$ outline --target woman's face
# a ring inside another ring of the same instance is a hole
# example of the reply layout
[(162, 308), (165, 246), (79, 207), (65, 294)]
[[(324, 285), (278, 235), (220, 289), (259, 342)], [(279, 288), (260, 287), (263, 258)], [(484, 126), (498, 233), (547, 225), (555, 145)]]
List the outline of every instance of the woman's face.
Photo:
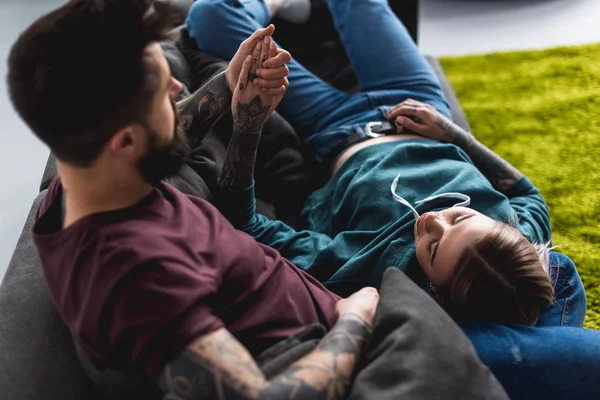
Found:
[(449, 284), (461, 254), (468, 245), (485, 237), (493, 228), (496, 222), (490, 218), (472, 209), (464, 207), (454, 207), (442, 211), (425, 213), (418, 218), (414, 226), (417, 260), (432, 284), (436, 286), (445, 286)]

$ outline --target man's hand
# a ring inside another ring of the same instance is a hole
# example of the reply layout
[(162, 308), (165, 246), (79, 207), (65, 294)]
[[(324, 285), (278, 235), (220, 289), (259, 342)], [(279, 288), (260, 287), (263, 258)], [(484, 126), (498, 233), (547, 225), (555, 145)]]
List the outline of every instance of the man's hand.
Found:
[(458, 136), (469, 135), (455, 124), (436, 110), (431, 105), (422, 103), (415, 100), (409, 99), (392, 108), (386, 115), (386, 118), (396, 124), (399, 133), (414, 133), (425, 137), (443, 142), (454, 142)]
[(359, 317), (361, 319), (370, 327), (372, 327), (374, 318), (379, 301), (379, 292), (374, 288), (370, 287), (366, 287), (348, 297), (348, 298), (340, 300), (336, 305), (336, 317), (339, 319), (348, 314), (352, 314)]
[[(239, 76), (237, 85), (233, 93), (232, 103), (231, 107), (234, 121), (234, 131), (244, 134), (260, 134), (264, 122), (277, 106), (281, 100), (285, 87), (282, 82), (279, 88), (265, 89), (257, 85), (256, 72), (260, 65), (275, 55), (270, 37), (266, 37), (264, 41), (257, 42), (252, 55), (247, 56), (242, 66)], [(276, 95), (270, 94), (273, 92), (277, 93)]]
[[(265, 93), (273, 95), (282, 95), (285, 90), (280, 87), (287, 88), (287, 76), (289, 72), (286, 64), (291, 60), (291, 55), (286, 50), (278, 49), (275, 45), (272, 58), (259, 57), (259, 63), (269, 62), (264, 65), (258, 65), (256, 66), (262, 68), (252, 76), (255, 86), (265, 89)], [(238, 78), (245, 60), (248, 56), (252, 56), (258, 42), (262, 42), (267, 45), (264, 49), (268, 51), (271, 47), (271, 37), (275, 30), (275, 26), (271, 24), (265, 28), (257, 30), (253, 35), (240, 44), (238, 50), (231, 60), (225, 73), (228, 81), (231, 92), (234, 93), (238, 84)], [(258, 77), (262, 79), (254, 79)]]
[(248, 55), (243, 62), (236, 86), (233, 93), (231, 107), (234, 122), (232, 136), (226, 153), (220, 180), (221, 187), (233, 190), (248, 188), (253, 183), (254, 168), (260, 135), (265, 121), (281, 101), (286, 86), (282, 84), (279, 88), (265, 89), (256, 84), (257, 79), (253, 79), (259, 67), (268, 61), (278, 57), (274, 44), (268, 39), (256, 43), (252, 55)]

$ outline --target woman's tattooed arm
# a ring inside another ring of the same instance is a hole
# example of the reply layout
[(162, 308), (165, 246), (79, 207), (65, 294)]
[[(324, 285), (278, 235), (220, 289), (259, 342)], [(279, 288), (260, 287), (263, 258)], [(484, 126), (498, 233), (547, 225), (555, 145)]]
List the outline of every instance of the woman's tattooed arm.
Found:
[(524, 175), (509, 163), (480, 142), (470, 133), (465, 131), (457, 125), (443, 118), (438, 117), (436, 124), (444, 133), (447, 139), (458, 146), (467, 153), (475, 165), (499, 192), (505, 192), (524, 176)]

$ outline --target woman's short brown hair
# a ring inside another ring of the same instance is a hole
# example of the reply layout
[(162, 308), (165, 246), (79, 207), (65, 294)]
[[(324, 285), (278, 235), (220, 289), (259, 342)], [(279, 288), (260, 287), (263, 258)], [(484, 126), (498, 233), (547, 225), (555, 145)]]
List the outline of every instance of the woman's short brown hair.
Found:
[(554, 290), (548, 271), (548, 250), (546, 246), (532, 244), (516, 229), (508, 225), (498, 222), (486, 237), (468, 246), (458, 262), (451, 285), (436, 290), (443, 306), (458, 321), (482, 320), (506, 324), (514, 323), (518, 324), (535, 325), (542, 310), (552, 302), (554, 297)]

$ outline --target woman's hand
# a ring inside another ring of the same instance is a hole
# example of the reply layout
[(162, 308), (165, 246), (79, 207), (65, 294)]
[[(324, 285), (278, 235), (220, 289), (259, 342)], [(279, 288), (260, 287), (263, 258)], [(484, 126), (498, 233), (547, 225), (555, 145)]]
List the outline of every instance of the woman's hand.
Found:
[(234, 90), (231, 107), (234, 121), (234, 131), (245, 134), (260, 134), (265, 121), (277, 106), (281, 100), (286, 88), (287, 78), (283, 78), (284, 80), (278, 88), (266, 88), (257, 85), (256, 71), (264, 62), (273, 58), (277, 57), (277, 49), (268, 36), (265, 40), (257, 42), (252, 55), (247, 56), (243, 63), (240, 73), (237, 85)]
[(256, 72), (256, 77), (254, 77), (253, 82), (256, 86), (260, 86), (264, 92), (276, 96), (283, 96), (286, 90), (289, 86), (289, 82), (287, 78), (289, 71), (287, 64), (291, 61), (292, 57), (288, 51), (278, 48), (269, 35), (269, 37), (264, 38), (261, 54)]
[(386, 118), (396, 124), (399, 133), (414, 133), (425, 137), (443, 142), (454, 142), (457, 137), (466, 133), (459, 127), (431, 106), (412, 99), (409, 99), (392, 108), (386, 115)]

